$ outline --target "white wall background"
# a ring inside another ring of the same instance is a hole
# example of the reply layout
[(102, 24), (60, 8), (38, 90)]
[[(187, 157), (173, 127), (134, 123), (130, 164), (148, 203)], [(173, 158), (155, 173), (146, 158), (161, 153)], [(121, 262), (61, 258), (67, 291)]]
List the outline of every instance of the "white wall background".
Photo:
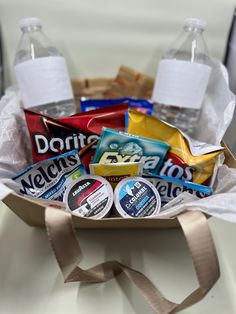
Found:
[(188, 0), (92, 0), (43, 0), (39, 1), (21, 0), (0, 0), (0, 20), (2, 25), (7, 67), (6, 76), (7, 84), (11, 83), (13, 79), (12, 65), (16, 47), (20, 34), (18, 19), (29, 16), (37, 16), (41, 18), (44, 26), (44, 31), (48, 36), (67, 58), (71, 77), (78, 77), (111, 76), (115, 75), (119, 67), (122, 63), (154, 75), (161, 54), (178, 34), (182, 25), (182, 20), (186, 17), (199, 17), (208, 21), (208, 27), (205, 37), (212, 55), (222, 59), (224, 52), (225, 42), (235, 3), (235, 0), (208, 0), (204, 1)]
[[(235, 0), (121, 0), (117, 1), (111, 0), (48, 0), (35, 1), (25, 0), (0, 0), (0, 21), (2, 26), (6, 66), (5, 71), (6, 84), (10, 85), (14, 81), (13, 66), (14, 55), (20, 32), (18, 25), (18, 19), (29, 16), (37, 16), (41, 18), (43, 23), (45, 32), (66, 58), (68, 64), (71, 77), (81, 77), (114, 76), (117, 72), (120, 65), (125, 64), (151, 75), (155, 75), (157, 65), (163, 52), (178, 34), (182, 26), (183, 19), (187, 17), (199, 17), (205, 19), (208, 23), (208, 28), (205, 34), (205, 38), (212, 56), (222, 59), (224, 53), (227, 36), (235, 4)], [(230, 136), (230, 144), (234, 143), (234, 129)]]

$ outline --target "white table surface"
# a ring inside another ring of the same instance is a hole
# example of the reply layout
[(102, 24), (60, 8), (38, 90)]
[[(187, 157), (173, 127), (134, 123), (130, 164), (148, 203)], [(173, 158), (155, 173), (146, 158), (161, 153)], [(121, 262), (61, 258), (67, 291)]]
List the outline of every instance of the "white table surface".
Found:
[[(98, 314), (103, 313), (124, 314), (148, 314), (154, 313), (145, 302), (135, 287), (122, 275), (117, 279), (104, 284), (95, 284), (91, 285), (75, 283), (64, 284), (62, 276), (48, 242), (46, 233), (44, 229), (29, 227), (7, 208), (2, 203), (0, 210), (0, 313), (7, 314), (50, 314), (54, 313), (61, 314), (67, 313), (74, 314)], [(81, 247), (85, 257), (82, 264), (85, 268), (107, 260), (116, 259), (133, 267), (145, 273), (160, 289), (165, 295), (175, 301), (181, 301), (197, 284), (189, 254), (181, 230), (170, 230), (82, 230), (78, 231)], [(236, 225), (211, 218), (210, 225), (215, 241), (220, 261), (221, 277), (209, 294), (199, 303), (181, 312), (191, 314), (199, 313), (230, 314), (236, 313), (235, 291), (236, 287), (236, 253), (235, 249)]]

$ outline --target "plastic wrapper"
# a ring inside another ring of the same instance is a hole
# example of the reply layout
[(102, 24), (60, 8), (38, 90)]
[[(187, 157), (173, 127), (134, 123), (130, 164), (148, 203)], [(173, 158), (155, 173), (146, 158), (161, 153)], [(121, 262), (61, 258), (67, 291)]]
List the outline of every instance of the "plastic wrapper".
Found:
[(54, 157), (39, 162), (35, 164), (30, 166), (21, 172), (16, 175), (12, 178), (19, 186), (19, 192), (33, 197), (45, 199), (62, 201), (64, 193), (70, 183), (76, 180), (87, 173), (84, 167), (81, 163), (77, 150), (75, 150), (70, 152)]
[(128, 107), (126, 103), (120, 105), (116, 105), (111, 108), (105, 108), (79, 114), (68, 117), (58, 119), (54, 119), (28, 110), (25, 110), (26, 119), (29, 130), (32, 147), (32, 151), (33, 161), (36, 162), (53, 157), (61, 153), (64, 153), (74, 149), (78, 149), (83, 163), (87, 167), (89, 163), (90, 163), (95, 151), (97, 141), (102, 130), (103, 126), (113, 127), (120, 130), (123, 130), (125, 126), (125, 113)]
[(156, 118), (148, 116), (139, 112), (130, 109), (129, 114), (128, 128), (127, 130), (129, 133), (163, 141), (169, 144), (170, 148), (165, 159), (165, 162), (160, 170), (160, 174), (165, 176), (172, 177), (185, 181), (191, 181), (200, 184), (208, 184), (214, 169), (216, 158), (223, 150), (220, 146), (215, 146), (197, 141), (186, 137), (176, 128)]
[(123, 179), (127, 177), (136, 176), (142, 176), (143, 170), (143, 163), (133, 162), (129, 162), (125, 163), (120, 163), (98, 164), (91, 164), (89, 165), (90, 171), (91, 174), (98, 175), (104, 177), (110, 183), (113, 188), (114, 189), (119, 182)]
[(169, 145), (163, 142), (149, 139), (137, 136), (131, 135), (127, 133), (107, 128), (104, 128), (96, 150), (96, 153), (93, 159), (94, 163), (103, 163), (132, 162), (142, 162), (144, 165), (143, 170), (147, 173), (152, 173), (157, 174), (163, 162), (165, 156), (169, 148)]
[(167, 204), (174, 199), (180, 194), (184, 192), (187, 192), (191, 194), (196, 196), (198, 198), (203, 198), (208, 196), (212, 194), (212, 190), (211, 187), (206, 186), (192, 183), (192, 182), (183, 181), (178, 179), (173, 178), (164, 176), (145, 176), (145, 178), (153, 184), (156, 188), (160, 195), (161, 199), (161, 203), (162, 207)]
[(125, 102), (128, 103), (129, 108), (134, 109), (140, 112), (151, 115), (153, 112), (153, 104), (149, 101), (144, 99), (128, 98), (120, 98), (116, 99), (91, 99), (85, 100), (81, 99), (80, 106), (82, 112), (85, 112), (90, 111), (96, 109), (104, 108), (108, 107)]

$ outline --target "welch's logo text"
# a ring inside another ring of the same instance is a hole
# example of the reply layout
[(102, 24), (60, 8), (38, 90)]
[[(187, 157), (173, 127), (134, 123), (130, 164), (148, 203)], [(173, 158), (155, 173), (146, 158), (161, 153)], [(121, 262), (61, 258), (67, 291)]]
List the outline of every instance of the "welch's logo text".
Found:
[(33, 195), (40, 195), (40, 192), (46, 188), (50, 188), (53, 184), (55, 180), (56, 183), (58, 177), (60, 173), (65, 172), (69, 168), (73, 167), (77, 165), (80, 165), (80, 161), (77, 156), (73, 155), (69, 156), (52, 160), (36, 168), (34, 168), (24, 173), (14, 180), (21, 184), (20, 192), (24, 194)]

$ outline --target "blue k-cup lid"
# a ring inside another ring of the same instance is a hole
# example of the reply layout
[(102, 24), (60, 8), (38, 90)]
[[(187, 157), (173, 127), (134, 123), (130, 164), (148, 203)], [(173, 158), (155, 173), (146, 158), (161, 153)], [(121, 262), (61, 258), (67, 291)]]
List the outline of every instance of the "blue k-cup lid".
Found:
[(116, 209), (120, 216), (128, 218), (147, 217), (152, 217), (157, 216), (160, 211), (161, 203), (160, 195), (154, 185), (147, 180), (141, 177), (130, 177), (126, 178), (119, 182), (115, 189), (114, 194), (114, 201)]

